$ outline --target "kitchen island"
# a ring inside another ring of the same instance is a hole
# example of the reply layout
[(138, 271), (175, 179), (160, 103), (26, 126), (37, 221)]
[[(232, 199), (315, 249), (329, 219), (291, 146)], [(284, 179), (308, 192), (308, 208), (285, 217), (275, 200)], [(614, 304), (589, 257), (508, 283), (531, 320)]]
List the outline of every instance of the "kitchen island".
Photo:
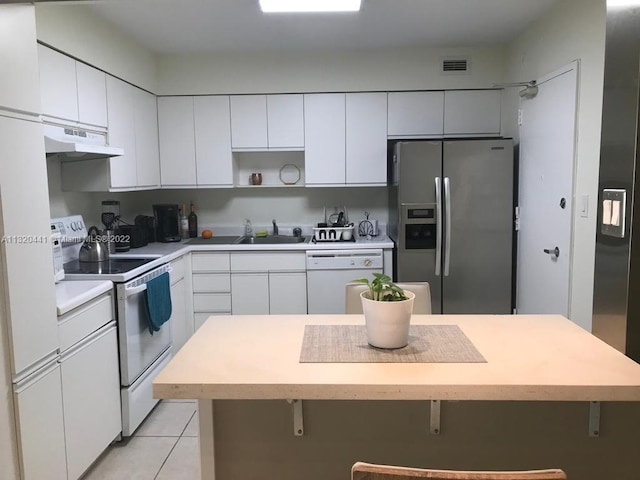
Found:
[(471, 363), (299, 363), (305, 325), (362, 325), (365, 321), (361, 315), (268, 315), (210, 317), (154, 381), (154, 397), (199, 399), (202, 478), (222, 480), (234, 478), (348, 478), (350, 465), (358, 460), (439, 468), (506, 469), (556, 467), (565, 469), (570, 477), (585, 480), (602, 478), (635, 479), (640, 468), (637, 452), (637, 433), (640, 428), (640, 366), (565, 318), (557, 315), (413, 315), (412, 325), (457, 325), (487, 361)]

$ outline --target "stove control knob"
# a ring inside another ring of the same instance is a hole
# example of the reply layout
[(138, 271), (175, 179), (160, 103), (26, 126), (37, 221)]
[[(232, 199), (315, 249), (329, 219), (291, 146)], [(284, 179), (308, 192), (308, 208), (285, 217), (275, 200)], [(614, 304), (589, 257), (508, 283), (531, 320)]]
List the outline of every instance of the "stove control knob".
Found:
[(372, 261), (370, 259), (366, 259), (365, 261), (364, 259), (364, 266), (367, 267), (368, 267), (372, 265)]

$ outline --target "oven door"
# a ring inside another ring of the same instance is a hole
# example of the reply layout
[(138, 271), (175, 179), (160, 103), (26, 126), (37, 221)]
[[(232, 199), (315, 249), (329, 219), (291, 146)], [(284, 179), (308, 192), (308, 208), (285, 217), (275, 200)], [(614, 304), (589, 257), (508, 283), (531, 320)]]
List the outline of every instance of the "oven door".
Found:
[(164, 265), (127, 282), (116, 284), (118, 304), (118, 330), (120, 353), (121, 385), (126, 387), (130, 385), (158, 358), (171, 346), (172, 339), (171, 324), (170, 320), (164, 323), (159, 330), (151, 334), (147, 324), (148, 315), (145, 304), (146, 300), (145, 292), (146, 288), (146, 282), (170, 270), (169, 265)]

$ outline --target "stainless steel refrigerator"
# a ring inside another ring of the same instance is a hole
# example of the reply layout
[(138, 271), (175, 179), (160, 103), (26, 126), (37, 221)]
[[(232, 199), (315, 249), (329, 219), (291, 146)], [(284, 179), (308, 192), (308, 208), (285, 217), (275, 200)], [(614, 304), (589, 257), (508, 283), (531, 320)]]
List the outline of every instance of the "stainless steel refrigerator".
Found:
[(593, 318), (592, 333), (634, 360), (640, 362), (640, 179), (638, 168), (640, 164), (640, 75), (640, 5), (619, 6), (607, 1), (606, 40), (601, 145), (599, 173), (599, 197), (598, 201), (594, 277)]
[(393, 144), (389, 157), (389, 233), (396, 245), (394, 256), (394, 280), (399, 282), (428, 281), (431, 287), (433, 312), (450, 314), (481, 313), (507, 314), (512, 312), (514, 221), (514, 168), (513, 141), (509, 139), (467, 139), (435, 141), (401, 141)]

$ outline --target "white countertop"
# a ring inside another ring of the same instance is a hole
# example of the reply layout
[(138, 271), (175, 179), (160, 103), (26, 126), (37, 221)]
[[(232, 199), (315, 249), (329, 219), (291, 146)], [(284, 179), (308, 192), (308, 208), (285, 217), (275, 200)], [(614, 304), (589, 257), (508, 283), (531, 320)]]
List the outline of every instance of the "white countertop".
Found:
[(153, 242), (144, 247), (131, 249), (127, 252), (113, 254), (112, 257), (140, 257), (157, 258), (164, 257), (162, 261), (170, 261), (186, 253), (194, 251), (294, 251), (321, 250), (333, 250), (370, 249), (374, 248), (391, 249), (394, 245), (390, 238), (384, 234), (372, 238), (369, 240), (363, 237), (357, 237), (355, 242), (308, 242), (270, 245), (266, 244), (255, 245), (247, 244), (214, 244), (208, 245), (204, 244), (190, 245), (187, 240), (169, 243)]
[(55, 288), (56, 292), (57, 315), (60, 316), (112, 289), (113, 285), (111, 281), (101, 280), (70, 280), (68, 281), (62, 281), (56, 284)]

